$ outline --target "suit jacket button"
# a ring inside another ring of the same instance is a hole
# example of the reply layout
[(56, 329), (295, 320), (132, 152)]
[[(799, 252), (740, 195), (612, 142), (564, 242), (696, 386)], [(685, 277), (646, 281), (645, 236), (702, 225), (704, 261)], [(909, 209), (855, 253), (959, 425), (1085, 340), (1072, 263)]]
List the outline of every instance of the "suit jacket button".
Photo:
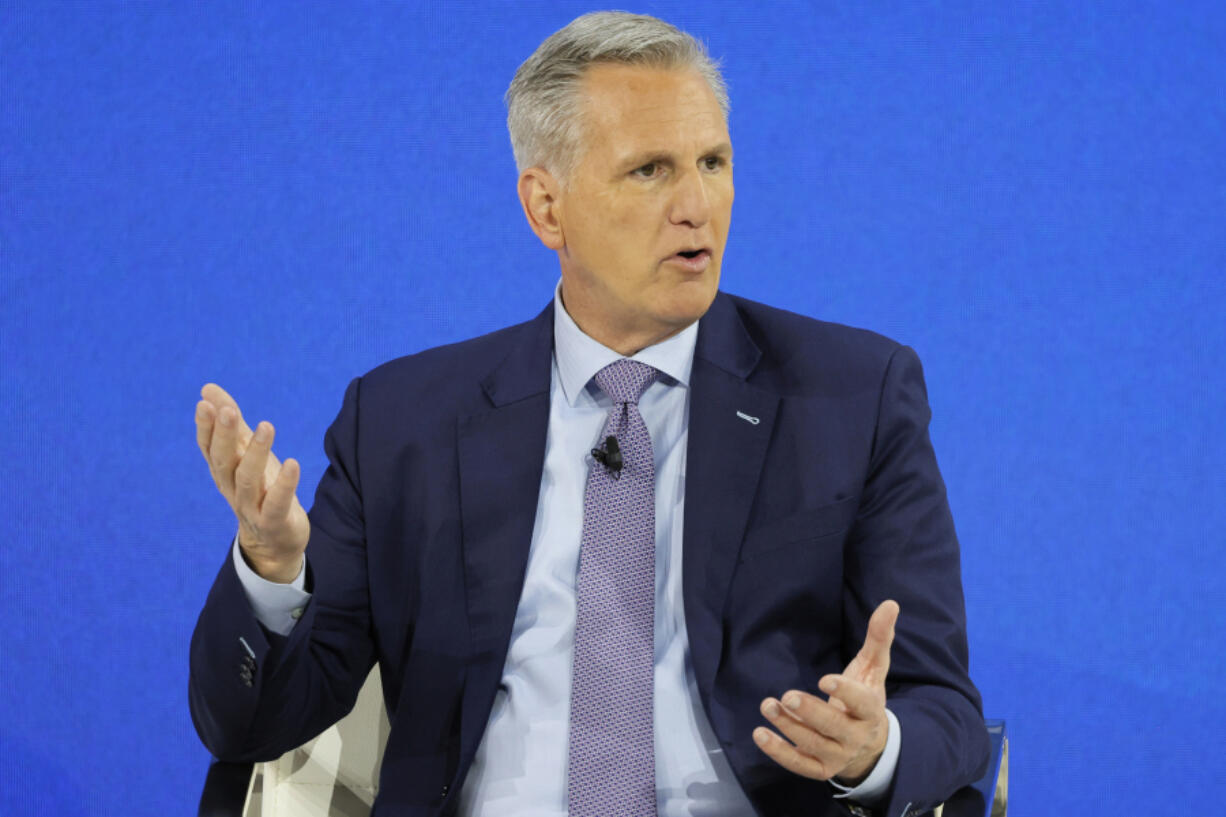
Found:
[(440, 793), (440, 797), (446, 797), (449, 791), (449, 784), (444, 784), (441, 788)]

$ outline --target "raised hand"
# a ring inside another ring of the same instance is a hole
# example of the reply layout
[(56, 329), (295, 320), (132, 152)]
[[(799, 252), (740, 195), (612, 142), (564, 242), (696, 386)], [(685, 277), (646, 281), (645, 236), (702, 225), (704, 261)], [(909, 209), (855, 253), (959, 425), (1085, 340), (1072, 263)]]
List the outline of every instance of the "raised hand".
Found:
[(837, 777), (848, 786), (858, 784), (872, 771), (885, 748), (889, 723), (885, 711), (885, 680), (889, 670), (890, 652), (900, 606), (892, 600), (883, 603), (873, 612), (862, 648), (841, 674), (830, 674), (819, 680), (819, 688), (829, 696), (828, 700), (797, 690), (789, 690), (779, 699), (765, 698), (760, 708), (763, 715), (783, 736), (765, 727), (754, 729), (753, 738), (763, 752), (788, 770), (806, 777), (823, 780)]
[(289, 583), (299, 574), (310, 531), (309, 518), (295, 495), (301, 469), (297, 461), (289, 458), (282, 464), (271, 451), (275, 430), (269, 422), (261, 422), (253, 432), (244, 420), (234, 399), (218, 385), (210, 383), (203, 387), (195, 415), (198, 444), (218, 489), (229, 503), (239, 522), (239, 543), (248, 562), (258, 574), (268, 580)]

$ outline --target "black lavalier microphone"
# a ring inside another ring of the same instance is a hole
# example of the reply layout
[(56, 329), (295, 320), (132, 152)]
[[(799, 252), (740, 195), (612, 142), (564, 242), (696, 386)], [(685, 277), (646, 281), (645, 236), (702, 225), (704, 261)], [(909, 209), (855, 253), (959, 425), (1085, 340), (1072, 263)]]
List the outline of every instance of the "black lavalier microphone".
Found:
[(603, 448), (595, 448), (591, 450), (592, 457), (606, 467), (614, 478), (619, 478), (624, 463), (616, 436), (609, 435), (605, 440)]

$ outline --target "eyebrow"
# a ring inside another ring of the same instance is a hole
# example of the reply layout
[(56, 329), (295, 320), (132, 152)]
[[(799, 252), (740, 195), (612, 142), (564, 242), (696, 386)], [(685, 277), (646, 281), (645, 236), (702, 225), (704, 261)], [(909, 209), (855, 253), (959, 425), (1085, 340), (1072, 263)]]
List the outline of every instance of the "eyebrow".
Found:
[[(626, 157), (623, 161), (619, 162), (619, 166), (628, 169), (633, 169), (652, 162), (672, 161), (674, 157), (670, 151), (662, 149), (653, 150), (649, 149), (637, 152)], [(726, 141), (717, 144), (701, 152), (701, 156), (725, 155), (732, 156), (732, 145)]]

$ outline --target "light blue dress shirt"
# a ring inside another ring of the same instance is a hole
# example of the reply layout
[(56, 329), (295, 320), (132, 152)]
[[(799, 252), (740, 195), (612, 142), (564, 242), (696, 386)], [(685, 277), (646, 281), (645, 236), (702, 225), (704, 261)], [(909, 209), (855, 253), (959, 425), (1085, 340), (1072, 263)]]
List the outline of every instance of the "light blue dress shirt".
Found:
[[(543, 471), (526, 574), (500, 685), (485, 733), (460, 795), (459, 813), (468, 817), (501, 817), (508, 814), (562, 817), (567, 814), (567, 756), (576, 584), (583, 517), (584, 492), (591, 456), (613, 403), (590, 381), (601, 368), (623, 357), (584, 334), (562, 306), (559, 286), (555, 293), (555, 353), (552, 367), (550, 412)], [(641, 351), (632, 358), (652, 366), (664, 374), (644, 392), (638, 407), (651, 436), (656, 470), (656, 580), (654, 705), (657, 801), (660, 817), (729, 817), (755, 814), (728, 763), (703, 709), (690, 661), (681, 583), (682, 540), (691, 371), (698, 326), (697, 322), (671, 338)], [(301, 573), (292, 585), (270, 584), (256, 575), (240, 556), (235, 542), (234, 563), (258, 617), (271, 631), (289, 633), (308, 598)], [(837, 787), (843, 795), (868, 804), (883, 796), (891, 781), (901, 742), (897, 719), (887, 710), (890, 726), (886, 750), (870, 777), (854, 790)]]

